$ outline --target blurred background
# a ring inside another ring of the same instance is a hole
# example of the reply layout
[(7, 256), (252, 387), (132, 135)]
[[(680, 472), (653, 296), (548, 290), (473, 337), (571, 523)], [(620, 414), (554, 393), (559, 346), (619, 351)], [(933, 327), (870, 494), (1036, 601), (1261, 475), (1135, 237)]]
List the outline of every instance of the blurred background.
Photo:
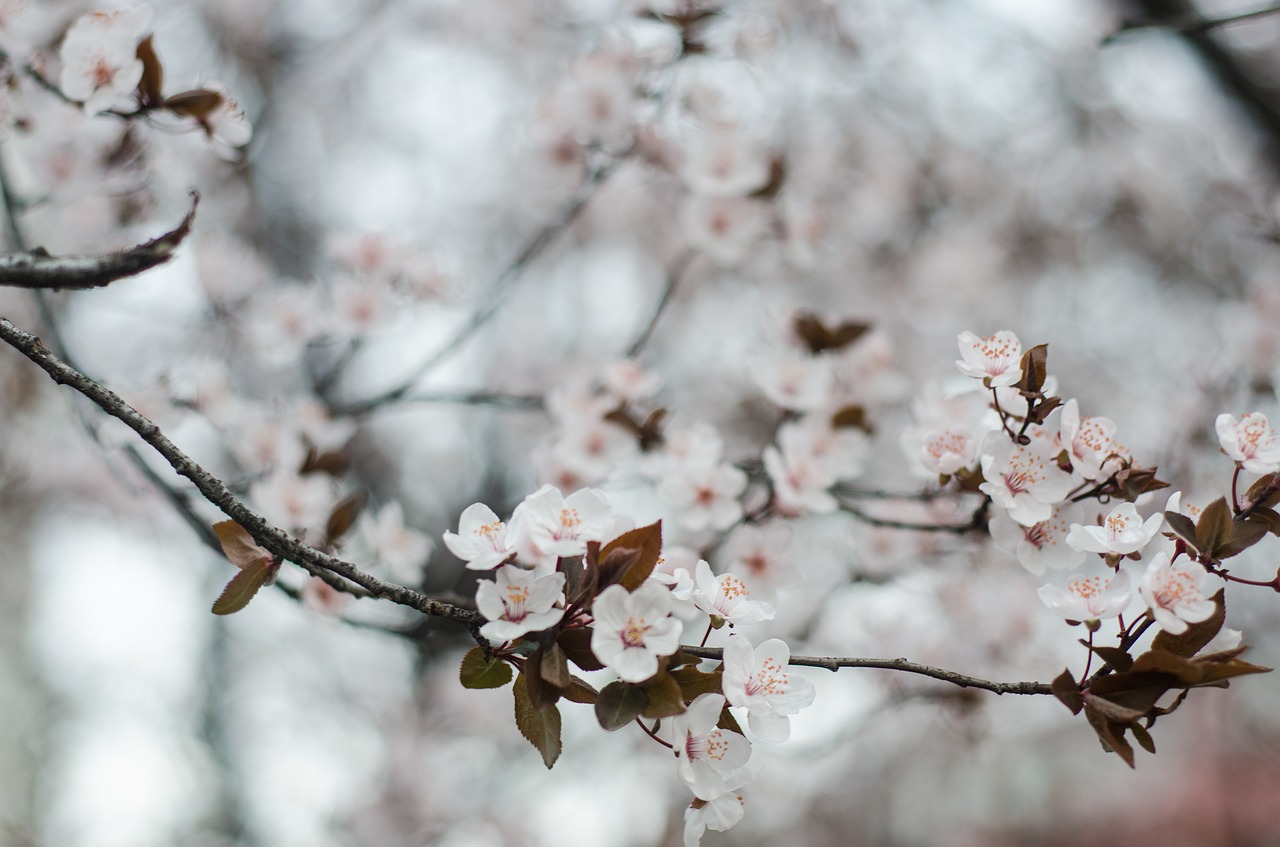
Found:
[[(439, 541), (466, 505), (483, 500), (502, 515), (540, 483), (598, 486), (639, 523), (665, 518), (668, 541), (704, 551), (725, 569), (746, 543), (688, 523), (637, 465), (635, 437), (585, 411), (604, 365), (630, 355), (663, 381), (639, 406), (668, 409), (668, 427), (715, 426), (727, 460), (756, 467), (781, 414), (764, 386), (786, 383), (797, 311), (872, 327), (840, 358), (843, 398), (865, 410), (875, 447), (854, 491), (864, 512), (888, 520), (964, 521), (973, 502), (885, 498), (926, 488), (897, 442), (923, 401), (955, 378), (956, 334), (1011, 329), (1028, 345), (1047, 342), (1059, 393), (1112, 420), (1135, 457), (1200, 505), (1222, 494), (1231, 476), (1211, 428), (1219, 412), (1279, 414), (1280, 13), (1224, 0), (706, 0), (280, 0), (152, 1), (152, 30), (168, 93), (223, 81), (254, 128), (238, 151), (174, 121), (89, 117), (36, 84), (22, 62), (56, 70), (61, 34), (90, 4), (0, 2), (0, 44), (10, 57), (1, 148), (11, 245), (85, 254), (139, 243), (175, 225), (200, 190), (196, 228), (173, 264), (104, 290), (44, 297), (0, 291), (0, 312), (45, 338), (142, 410), (271, 519), (313, 538), (337, 498), (363, 487), (370, 504), (340, 553), (381, 575), (443, 597), (472, 597), (475, 582)], [(463, 691), (456, 676), (467, 633), (369, 600), (345, 601), (290, 567), (242, 613), (218, 619), (208, 609), (234, 571), (199, 529), (218, 519), (137, 441), (11, 353), (0, 353), (0, 844), (63, 847), (678, 845), (687, 797), (667, 753), (637, 732), (602, 733), (588, 708), (565, 705), (565, 753), (550, 773), (512, 725), (510, 691)], [(991, 696), (879, 671), (810, 672), (819, 692), (784, 746), (758, 744), (745, 821), (703, 844), (896, 845), (1280, 845), (1280, 683), (1266, 675), (1200, 693), (1153, 730), (1159, 752), (1130, 770), (1051, 697)], [(1084, 660), (1073, 631), (1037, 602), (1037, 579), (982, 533), (926, 533), (876, 526), (845, 511), (770, 522), (779, 616), (750, 634), (785, 637), (795, 654), (905, 657), (994, 680), (1047, 680)], [(1264, 590), (1230, 592), (1228, 618), (1263, 665), (1280, 661), (1280, 599)], [(1236, 569), (1268, 580), (1277, 546), (1263, 542)]]

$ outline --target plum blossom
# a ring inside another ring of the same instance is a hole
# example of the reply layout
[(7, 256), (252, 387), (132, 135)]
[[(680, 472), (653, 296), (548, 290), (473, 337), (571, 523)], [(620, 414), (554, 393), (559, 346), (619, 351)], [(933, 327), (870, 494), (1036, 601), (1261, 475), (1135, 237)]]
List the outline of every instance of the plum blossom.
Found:
[(761, 588), (768, 590), (791, 585), (797, 578), (796, 568), (786, 553), (794, 535), (785, 522), (777, 521), (761, 526), (743, 523), (732, 531), (725, 545), (725, 570), (744, 573), (749, 577), (759, 593)]
[(252, 128), (236, 100), (232, 98), (225, 84), (218, 82), (205, 83), (204, 88), (217, 94), (219, 99), (217, 105), (206, 114), (200, 116), (199, 123), (211, 139), (232, 148), (237, 148), (248, 144), (252, 136)]
[(987, 387), (1011, 386), (1021, 379), (1020, 360), (1023, 352), (1020, 341), (1014, 333), (1002, 330), (982, 339), (967, 330), (958, 336), (958, 345), (962, 359), (955, 362), (962, 373), (980, 381)]
[(764, 464), (774, 486), (775, 504), (783, 514), (796, 515), (806, 512), (823, 513), (834, 511), (837, 504), (827, 490), (840, 479), (852, 478), (860, 474), (870, 443), (860, 430), (848, 428), (833, 428), (823, 416), (810, 415), (798, 421), (788, 422), (779, 428), (777, 448), (770, 446), (763, 451)]
[(998, 433), (992, 433), (984, 446), (981, 464), (985, 481), (979, 486), (980, 490), (989, 495), (998, 506), (1007, 510), (1012, 519), (1027, 527), (1050, 519), (1054, 506), (1065, 497), (1070, 487), (1071, 477), (1059, 468), (1049, 446), (1035, 439), (1028, 445), (1016, 445)]
[(606, 392), (621, 401), (631, 403), (637, 403), (653, 396), (662, 388), (662, 378), (659, 373), (645, 368), (633, 359), (620, 359), (607, 364), (601, 369), (600, 378)]
[(1063, 588), (1048, 583), (1038, 590), (1038, 595), (1047, 607), (1067, 620), (1080, 622), (1107, 619), (1121, 614), (1130, 603), (1130, 578), (1127, 571), (1121, 570), (1109, 580), (1098, 576), (1071, 575)]
[(686, 183), (694, 192), (705, 195), (723, 197), (740, 197), (748, 195), (765, 185), (770, 176), (770, 162), (764, 148), (740, 132), (727, 127), (719, 127), (710, 131), (695, 134), (686, 146), (686, 158), (681, 172)]
[(683, 623), (670, 616), (672, 605), (671, 592), (660, 583), (648, 581), (630, 594), (620, 585), (609, 586), (596, 597), (591, 611), (595, 619), (591, 644), (592, 651), (601, 662), (615, 671), (623, 681), (636, 683), (646, 680), (658, 671), (658, 657), (670, 655), (678, 649)]
[(1182, 491), (1176, 491), (1168, 499), (1166, 504), (1165, 511), (1182, 514), (1197, 522), (1203, 509), (1189, 502), (1184, 505), (1182, 502)]
[(833, 360), (824, 356), (812, 356), (796, 351), (787, 349), (758, 357), (752, 362), (751, 376), (771, 402), (784, 409), (806, 412), (818, 409), (830, 402), (834, 379)]
[(1072, 524), (1078, 524), (1083, 514), (1081, 505), (1068, 503), (1055, 506), (1049, 518), (1029, 526), (1020, 525), (1005, 513), (998, 513), (992, 516), (989, 527), (993, 541), (1002, 549), (1016, 556), (1020, 564), (1033, 574), (1042, 575), (1046, 569), (1065, 570), (1079, 565), (1085, 559), (1085, 553), (1068, 545), (1066, 539)]
[(1173, 564), (1168, 551), (1161, 551), (1151, 560), (1137, 590), (1156, 621), (1165, 632), (1175, 635), (1185, 632), (1190, 624), (1205, 621), (1214, 614), (1217, 605), (1204, 594), (1207, 572), (1202, 565), (1189, 561)]
[(751, 750), (748, 740), (738, 733), (716, 728), (725, 703), (725, 696), (706, 692), (693, 700), (685, 712), (671, 718), (671, 739), (678, 761), (678, 771), (681, 779), (699, 799), (710, 800), (728, 792), (724, 777), (745, 765), (750, 756)]
[(545, 485), (526, 498), (514, 509), (510, 524), (508, 538), (511, 548), (521, 548), (523, 544), (530, 546), (534, 554), (543, 557), (575, 556), (584, 553), (588, 541), (601, 541), (613, 525), (612, 508), (603, 494), (596, 489), (582, 489), (566, 497), (555, 486)]
[(748, 198), (733, 198), (690, 196), (681, 210), (681, 224), (691, 246), (701, 249), (717, 264), (734, 266), (745, 260), (754, 246), (764, 239), (770, 227), (770, 211), (768, 206), (760, 201)]
[(69, 99), (83, 103), (84, 113), (92, 115), (110, 108), (136, 88), (143, 74), (143, 66), (137, 55), (137, 46), (151, 19), (151, 8), (144, 6), (108, 12), (94, 12), (81, 16), (68, 30), (61, 47), (62, 72), (59, 87)]
[(289, 470), (276, 470), (267, 477), (251, 485), (249, 493), (252, 501), (267, 520), (287, 531), (298, 533), (318, 532), (324, 525), (334, 501), (334, 491), (331, 477), (319, 474), (299, 475)]
[(764, 741), (785, 742), (790, 734), (789, 716), (810, 705), (816, 696), (812, 680), (786, 672), (791, 656), (789, 646), (779, 639), (770, 639), (753, 648), (747, 637), (736, 633), (731, 635), (724, 649), (724, 671), (722, 687), (730, 705), (747, 708), (750, 729)]
[(479, 629), (482, 635), (494, 641), (510, 641), (530, 632), (539, 632), (557, 624), (563, 617), (564, 609), (555, 607), (565, 586), (565, 575), (559, 572), (540, 576), (531, 571), (508, 565), (497, 569), (494, 581), (482, 580), (477, 587), (476, 606), (488, 621)]
[(691, 468), (682, 473), (667, 475), (661, 482), (659, 488), (662, 495), (678, 512), (681, 526), (695, 532), (709, 528), (723, 531), (733, 525), (742, 517), (742, 508), (738, 498), (746, 488), (748, 479), (745, 473), (732, 465), (721, 464)]
[(1122, 503), (1109, 513), (1102, 526), (1073, 525), (1066, 539), (1067, 544), (1077, 550), (1104, 555), (1126, 555), (1138, 552), (1150, 542), (1159, 531), (1163, 522), (1163, 514), (1158, 512), (1143, 521), (1133, 503)]
[(744, 802), (739, 790), (754, 777), (751, 767), (744, 767), (724, 777), (726, 792), (710, 800), (697, 799), (685, 810), (684, 833), (684, 847), (698, 847), (705, 830), (726, 831), (736, 825), (744, 817)]
[(971, 466), (975, 462), (977, 442), (972, 433), (964, 427), (951, 426), (941, 430), (932, 430), (924, 435), (924, 442), (917, 456), (922, 466), (932, 473), (943, 475), (953, 474), (960, 470)]
[(433, 548), (433, 542), (429, 537), (406, 525), (403, 507), (399, 501), (393, 500), (384, 504), (375, 517), (362, 516), (361, 530), (371, 544), (377, 559), (385, 565), (397, 580), (412, 583), (422, 579), (422, 566)]
[(1104, 477), (1103, 466), (1112, 454), (1112, 444), (1116, 429), (1115, 423), (1106, 417), (1080, 417), (1077, 402), (1074, 398), (1064, 404), (1061, 415), (1059, 436), (1062, 444), (1067, 451), (1074, 471), (1090, 481)]
[(490, 570), (500, 565), (512, 556), (514, 548), (507, 540), (508, 532), (507, 527), (489, 507), (480, 503), (475, 503), (465, 509), (460, 516), (458, 533), (446, 531), (443, 536), (444, 543), (451, 553), (466, 562), (467, 570)]
[(1240, 420), (1229, 414), (1222, 414), (1217, 417), (1215, 425), (1223, 453), (1238, 463), (1244, 470), (1259, 474), (1273, 473), (1280, 469), (1280, 440), (1263, 413), (1253, 412), (1244, 415)]
[(714, 575), (708, 562), (701, 560), (697, 564), (691, 598), (698, 609), (706, 614), (723, 619), (731, 625), (751, 624), (773, 619), (775, 614), (772, 604), (750, 599), (750, 591), (740, 578), (732, 574)]

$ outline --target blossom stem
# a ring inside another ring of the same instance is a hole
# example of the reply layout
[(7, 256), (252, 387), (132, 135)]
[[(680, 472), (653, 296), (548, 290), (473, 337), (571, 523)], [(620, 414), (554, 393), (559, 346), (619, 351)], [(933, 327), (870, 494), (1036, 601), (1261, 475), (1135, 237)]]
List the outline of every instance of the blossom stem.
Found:
[(670, 749), (674, 750), (674, 746), (658, 737), (654, 731), (644, 725), (640, 718), (636, 717), (635, 722), (645, 733), (647, 735), (656, 742)]
[(1241, 471), (1241, 465), (1237, 463), (1232, 477), (1231, 488), (1231, 494), (1233, 510), (1233, 514), (1239, 515), (1241, 511), (1238, 498), (1238, 483)]
[(1092, 662), (1094, 655), (1093, 649), (1094, 633), (1091, 629), (1088, 636), (1088, 656), (1085, 668), (1080, 678), (1088, 678), (1091, 668)]
[(709, 622), (703, 637), (699, 645), (700, 648), (705, 646), (708, 639), (713, 629), (713, 625)]
[(1209, 571), (1228, 581), (1249, 585), (1264, 587), (1268, 587), (1277, 592), (1280, 592), (1280, 572), (1275, 579), (1267, 581), (1252, 580), (1232, 575), (1224, 569), (1219, 567), (1209, 567)]

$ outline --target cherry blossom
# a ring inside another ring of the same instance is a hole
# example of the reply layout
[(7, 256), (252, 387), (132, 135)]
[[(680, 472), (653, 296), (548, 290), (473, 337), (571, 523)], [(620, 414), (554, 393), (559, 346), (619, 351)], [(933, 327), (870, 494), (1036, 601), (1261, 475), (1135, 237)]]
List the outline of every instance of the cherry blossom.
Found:
[(1081, 505), (1068, 503), (1054, 506), (1050, 518), (1028, 526), (1021, 525), (1003, 512), (993, 515), (988, 526), (993, 540), (1001, 549), (1016, 556), (1020, 564), (1033, 574), (1042, 575), (1046, 569), (1063, 570), (1078, 566), (1085, 559), (1085, 553), (1065, 543), (1071, 526), (1082, 519), (1083, 511)]
[(649, 581), (630, 594), (620, 585), (609, 586), (597, 596), (592, 607), (595, 622), (592, 634), (591, 649), (599, 660), (618, 674), (624, 682), (643, 682), (658, 671), (658, 658), (676, 652), (683, 626), (680, 620), (671, 617), (672, 593), (660, 583)]
[(270, 523), (296, 532), (309, 534), (317, 533), (324, 525), (335, 499), (334, 485), (330, 477), (322, 475), (299, 475), (289, 470), (277, 470), (264, 479), (257, 481), (250, 486), (250, 498)]
[(210, 138), (230, 148), (238, 148), (248, 144), (252, 136), (252, 128), (240, 106), (222, 82), (207, 82), (203, 87), (217, 94), (219, 98), (218, 105), (200, 119), (200, 123)]
[(1217, 605), (1204, 594), (1207, 572), (1202, 565), (1189, 561), (1173, 563), (1167, 551), (1160, 551), (1151, 561), (1139, 585), (1139, 593), (1162, 630), (1175, 635), (1185, 632), (1189, 624), (1205, 621), (1214, 614)]
[(1060, 423), (1060, 441), (1067, 450), (1073, 470), (1087, 480), (1096, 480), (1105, 476), (1102, 470), (1104, 464), (1112, 453), (1112, 444), (1116, 428), (1114, 422), (1104, 417), (1080, 417), (1077, 402), (1074, 398), (1067, 401), (1062, 408)]
[(942, 475), (951, 475), (962, 469), (972, 466), (976, 457), (977, 441), (969, 430), (963, 427), (953, 426), (940, 430), (932, 430), (924, 435), (923, 445), (917, 455), (922, 466), (932, 473)]
[(758, 594), (791, 585), (800, 578), (793, 559), (786, 554), (793, 538), (793, 532), (784, 521), (774, 521), (764, 525), (744, 524), (735, 527), (730, 534), (724, 547), (724, 570), (743, 573), (749, 577)]
[(962, 359), (955, 362), (963, 374), (982, 381), (986, 387), (1012, 386), (1021, 379), (1020, 360), (1023, 352), (1020, 341), (1013, 332), (1001, 331), (981, 339), (973, 333), (965, 331), (958, 336), (958, 345)]
[(1129, 604), (1131, 597), (1130, 577), (1127, 571), (1121, 569), (1115, 576), (1109, 579), (1097, 576), (1072, 575), (1067, 579), (1064, 587), (1047, 584), (1038, 589), (1038, 595), (1047, 607), (1067, 620), (1080, 622), (1107, 619), (1121, 614)]
[(1133, 503), (1123, 503), (1111, 510), (1101, 526), (1073, 525), (1066, 539), (1068, 545), (1077, 550), (1104, 555), (1126, 555), (1138, 552), (1156, 536), (1163, 524), (1163, 514), (1158, 512), (1143, 521)]
[(984, 446), (981, 464), (985, 481), (979, 486), (981, 491), (989, 495), (995, 504), (1007, 510), (1011, 518), (1026, 527), (1050, 519), (1055, 504), (1063, 499), (1070, 488), (1071, 477), (1057, 466), (1051, 448), (1042, 441), (1034, 440), (1028, 445), (1016, 445), (998, 433), (993, 433), (988, 438)]
[(751, 624), (773, 619), (775, 613), (772, 605), (762, 601), (752, 600), (747, 586), (739, 577), (727, 573), (717, 577), (712, 571), (708, 562), (701, 560), (697, 565), (694, 577), (694, 586), (691, 597), (697, 608), (705, 613), (724, 620), (732, 625)]
[(859, 476), (869, 449), (869, 442), (861, 431), (849, 428), (833, 428), (824, 416), (810, 415), (800, 420), (783, 424), (778, 431), (778, 448), (768, 447), (763, 451), (763, 461), (773, 483), (776, 505), (783, 514), (796, 515), (806, 512), (823, 513), (833, 511), (837, 502), (825, 491), (839, 480)]
[(137, 46), (151, 19), (151, 9), (144, 6), (108, 12), (95, 12), (81, 16), (68, 30), (60, 52), (63, 67), (59, 87), (68, 98), (83, 103), (84, 113), (92, 115), (110, 108), (136, 88), (143, 74), (143, 66), (137, 55)]
[(457, 557), (464, 560), (469, 570), (490, 570), (500, 565), (512, 556), (514, 549), (507, 539), (508, 533), (507, 527), (489, 507), (480, 503), (475, 503), (465, 509), (460, 516), (458, 533), (446, 531), (443, 536), (445, 546)]
[(401, 582), (416, 583), (422, 579), (422, 568), (432, 549), (433, 543), (430, 538), (405, 524), (404, 508), (399, 501), (393, 500), (384, 504), (375, 517), (362, 514), (361, 531), (370, 543), (377, 559), (386, 566), (396, 580)]
[(650, 398), (660, 390), (662, 385), (662, 376), (655, 371), (647, 369), (632, 359), (619, 359), (604, 366), (601, 370), (601, 381), (606, 391), (621, 401), (629, 403), (637, 403)]
[(724, 649), (724, 671), (722, 687), (730, 705), (747, 708), (749, 725), (752, 731), (764, 741), (784, 743), (790, 735), (789, 716), (810, 705), (816, 696), (812, 680), (787, 672), (791, 654), (789, 646), (779, 639), (770, 639), (753, 648), (747, 637), (736, 633), (731, 635)]
[(704, 693), (691, 702), (686, 711), (671, 718), (671, 740), (676, 753), (680, 778), (700, 800), (710, 800), (728, 792), (724, 777), (745, 765), (750, 756), (751, 750), (749, 742), (740, 734), (717, 727), (726, 699), (722, 694)]
[(725, 127), (718, 127), (709, 131), (694, 134), (687, 146), (682, 176), (693, 191), (704, 195), (724, 197), (740, 197), (748, 195), (760, 188), (768, 181), (770, 167), (769, 160), (762, 146), (749, 139), (741, 132)]
[(1230, 458), (1236, 461), (1244, 470), (1260, 474), (1273, 473), (1280, 469), (1280, 440), (1263, 413), (1253, 412), (1244, 415), (1240, 420), (1229, 414), (1222, 414), (1217, 417), (1215, 425), (1222, 451)]
[(706, 830), (726, 831), (741, 821), (744, 815), (744, 802), (740, 789), (754, 777), (751, 766), (746, 766), (724, 777), (726, 792), (709, 800), (696, 799), (685, 811), (683, 838), (684, 847), (698, 847)]
[(691, 245), (700, 249), (718, 264), (731, 266), (739, 264), (747, 258), (752, 248), (765, 238), (770, 224), (770, 208), (758, 200), (746, 198), (733, 198), (692, 196), (686, 200), (680, 215), (682, 226)]
[(525, 545), (530, 546), (535, 555), (546, 557), (575, 556), (585, 552), (587, 541), (602, 541), (613, 524), (612, 508), (603, 494), (595, 489), (582, 489), (566, 497), (555, 486), (545, 485), (524, 499), (515, 509), (511, 519), (508, 538), (510, 546), (518, 549)]
[(691, 468), (682, 473), (668, 475), (661, 482), (659, 489), (664, 498), (677, 510), (681, 526), (694, 532), (709, 528), (723, 531), (732, 526), (742, 517), (742, 508), (738, 498), (747, 487), (746, 473), (731, 465), (723, 464)]
[(815, 357), (788, 349), (770, 355), (758, 357), (752, 364), (751, 376), (771, 402), (785, 409), (804, 412), (813, 411), (822, 407), (830, 401), (834, 378), (833, 363), (829, 357)]
[(559, 572), (538, 576), (533, 572), (507, 564), (496, 571), (494, 581), (484, 580), (479, 583), (476, 596), (476, 607), (489, 622), (480, 627), (481, 635), (495, 641), (510, 641), (531, 632), (539, 632), (557, 624), (563, 617), (564, 609), (555, 607), (565, 586), (565, 575)]

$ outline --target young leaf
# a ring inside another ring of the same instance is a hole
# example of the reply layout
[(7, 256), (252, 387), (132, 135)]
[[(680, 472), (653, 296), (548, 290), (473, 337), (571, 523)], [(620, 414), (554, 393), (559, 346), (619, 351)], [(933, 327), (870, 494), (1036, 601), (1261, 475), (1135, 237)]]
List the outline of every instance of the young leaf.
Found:
[[(1128, 671), (1133, 664), (1134, 660), (1128, 653), (1118, 647), (1097, 646), (1090, 649), (1117, 671)], [(1088, 642), (1080, 640), (1084, 646), (1089, 647)]]
[(619, 584), (629, 591), (634, 591), (650, 576), (660, 557), (662, 545), (661, 521), (652, 524), (632, 530), (611, 541), (600, 550), (600, 557), (602, 574), (601, 584), (605, 584), (606, 566), (609, 561), (610, 554), (616, 550), (635, 549), (637, 553), (627, 559), (624, 569), (607, 582)]
[(664, 672), (655, 676), (645, 687), (647, 702), (642, 712), (643, 717), (656, 719), (683, 713), (686, 709), (681, 687), (670, 673)]
[(1265, 520), (1250, 517), (1245, 519), (1233, 521), (1230, 535), (1224, 544), (1216, 551), (1216, 555), (1220, 560), (1230, 558), (1237, 555), (1260, 541), (1268, 533), (1269, 525)]
[(1074, 715), (1080, 712), (1084, 704), (1077, 683), (1069, 670), (1064, 670), (1051, 684), (1051, 690), (1055, 697), (1067, 707)]
[(1231, 533), (1232, 527), (1231, 511), (1224, 497), (1220, 497), (1205, 508), (1196, 525), (1197, 549), (1207, 555), (1216, 558), (1218, 549), (1225, 544)]
[(1033, 347), (1025, 352), (1021, 361), (1022, 378), (1018, 385), (1025, 392), (1036, 394), (1040, 392), (1043, 387), (1047, 371), (1047, 344), (1041, 344)]
[(368, 491), (362, 488), (351, 493), (336, 504), (333, 508), (326, 523), (325, 536), (330, 543), (336, 541), (346, 534), (354, 524), (368, 502)]
[(599, 661), (591, 649), (592, 629), (588, 627), (577, 627), (575, 628), (562, 630), (557, 637), (557, 642), (569, 660), (584, 671), (593, 671), (602, 669), (606, 666)]
[(1140, 724), (1135, 722), (1129, 725), (1129, 729), (1132, 733), (1139, 744), (1149, 753), (1154, 755), (1157, 751), (1153, 740), (1148, 730)]
[(540, 674), (544, 682), (559, 691), (564, 691), (571, 683), (572, 677), (569, 671), (565, 652), (557, 643), (553, 643), (540, 649), (541, 657)]
[(1086, 718), (1097, 734), (1105, 749), (1120, 756), (1130, 768), (1135, 768), (1134, 753), (1132, 747), (1123, 737), (1124, 727), (1113, 723), (1095, 709), (1086, 705), (1084, 710)]
[(571, 676), (570, 684), (563, 692), (564, 699), (577, 703), (592, 705), (596, 703), (600, 693), (587, 682), (576, 676)]
[(1195, 523), (1188, 517), (1180, 512), (1166, 511), (1164, 514), (1165, 520), (1171, 531), (1179, 538), (1198, 551)]
[(647, 702), (647, 698), (644, 689), (640, 686), (619, 681), (614, 681), (601, 690), (595, 704), (596, 717), (602, 728), (610, 732), (620, 729), (639, 717)]
[(163, 100), (163, 70), (154, 49), (150, 33), (137, 44), (136, 57), (142, 65), (143, 72), (137, 88), (143, 104), (149, 107), (159, 105)]
[(203, 89), (194, 89), (176, 94), (163, 101), (163, 106), (178, 115), (185, 117), (191, 117), (201, 120), (207, 118), (223, 101), (222, 95), (214, 91)]
[(1270, 508), (1280, 503), (1280, 473), (1274, 473), (1261, 477), (1253, 483), (1247, 491), (1244, 499), (1245, 503), (1251, 504), (1254, 509), (1263, 508)]
[(240, 569), (264, 560), (270, 561), (274, 558), (270, 552), (258, 546), (248, 532), (236, 522), (228, 520), (214, 524), (212, 528), (230, 562)]
[(486, 658), (484, 650), (477, 646), (468, 652), (463, 658), (460, 668), (460, 680), (463, 687), (470, 689), (484, 689), (499, 688), (511, 681), (513, 673), (509, 664), (497, 658)]
[(722, 693), (721, 685), (722, 673), (719, 669), (711, 673), (700, 671), (697, 667), (687, 666), (671, 671), (671, 675), (680, 687), (683, 698), (686, 702), (690, 702), (700, 695), (706, 693)]
[(515, 720), (518, 730), (540, 753), (548, 770), (552, 767), (562, 751), (561, 728), (561, 715), (555, 707), (544, 709), (537, 708), (530, 700), (527, 686), (521, 673), (513, 687)]
[(228, 583), (219, 597), (212, 606), (212, 613), (218, 615), (228, 615), (241, 610), (247, 605), (261, 587), (273, 583), (280, 565), (272, 559), (258, 559), (242, 568)]

